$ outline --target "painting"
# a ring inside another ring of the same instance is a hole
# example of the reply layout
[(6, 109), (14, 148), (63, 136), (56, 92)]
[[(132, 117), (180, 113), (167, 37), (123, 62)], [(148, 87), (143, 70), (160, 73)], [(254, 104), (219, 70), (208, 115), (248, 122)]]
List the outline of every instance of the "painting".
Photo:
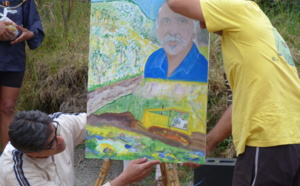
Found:
[(86, 142), (86, 158), (101, 159), (107, 158), (117, 160), (128, 160), (146, 157), (150, 160), (156, 159), (166, 162), (177, 163), (191, 161), (203, 164), (205, 159), (206, 116), (207, 98), (209, 35), (207, 30), (201, 30), (199, 22), (173, 12), (164, 0), (91, 0), (88, 86)]

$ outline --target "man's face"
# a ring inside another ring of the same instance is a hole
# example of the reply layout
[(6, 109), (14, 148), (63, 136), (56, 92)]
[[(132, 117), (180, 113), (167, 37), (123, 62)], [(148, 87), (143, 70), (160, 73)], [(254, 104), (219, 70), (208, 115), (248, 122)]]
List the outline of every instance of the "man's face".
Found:
[(26, 153), (27, 155), (38, 158), (48, 157), (62, 152), (65, 150), (66, 146), (66, 144), (63, 137), (60, 134), (60, 128), (59, 124), (55, 123), (54, 123), (52, 127), (53, 128), (53, 132), (50, 136), (48, 140), (47, 146), (39, 151), (38, 152)]
[(193, 32), (194, 24), (194, 20), (191, 19), (183, 16), (174, 12), (168, 7), (167, 3), (166, 2), (165, 4), (163, 4), (159, 13), (158, 20), (158, 33), (160, 42), (167, 54), (172, 55), (176, 55), (183, 51), (187, 50), (187, 46), (191, 46), (192, 42), (192, 40), (194, 37), (194, 30)]

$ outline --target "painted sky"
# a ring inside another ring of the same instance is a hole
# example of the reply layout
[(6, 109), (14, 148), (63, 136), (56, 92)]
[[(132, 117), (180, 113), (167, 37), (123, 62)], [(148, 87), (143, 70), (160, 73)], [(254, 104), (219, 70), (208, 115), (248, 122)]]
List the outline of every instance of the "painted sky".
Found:
[[(141, 9), (147, 17), (153, 20), (156, 20), (157, 13), (159, 9), (159, 8), (164, 1), (165, 3), (165, 0), (127, 0), (137, 4)], [(108, 2), (119, 1), (121, 0), (93, 0), (90, 2)]]

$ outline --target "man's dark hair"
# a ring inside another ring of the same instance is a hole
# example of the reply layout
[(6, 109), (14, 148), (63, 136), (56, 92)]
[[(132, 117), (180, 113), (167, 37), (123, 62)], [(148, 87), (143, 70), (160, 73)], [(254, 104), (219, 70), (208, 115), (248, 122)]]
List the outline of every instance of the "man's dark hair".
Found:
[(50, 124), (53, 120), (46, 114), (40, 111), (21, 111), (15, 115), (14, 119), (9, 127), (9, 138), (12, 145), (17, 149), (23, 152), (37, 152), (42, 149), (46, 148), (49, 138), (53, 132), (53, 129)]

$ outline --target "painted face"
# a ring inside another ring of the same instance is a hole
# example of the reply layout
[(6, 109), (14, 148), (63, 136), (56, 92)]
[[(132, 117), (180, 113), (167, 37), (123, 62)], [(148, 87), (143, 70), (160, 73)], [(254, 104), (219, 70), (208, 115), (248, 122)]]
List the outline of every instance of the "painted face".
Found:
[(194, 30), (193, 32), (194, 24), (194, 20), (191, 19), (183, 16), (174, 12), (168, 7), (167, 3), (166, 3), (162, 5), (158, 18), (158, 33), (160, 42), (167, 54), (172, 55), (176, 55), (183, 51), (187, 50), (192, 43), (192, 39), (194, 38)]

